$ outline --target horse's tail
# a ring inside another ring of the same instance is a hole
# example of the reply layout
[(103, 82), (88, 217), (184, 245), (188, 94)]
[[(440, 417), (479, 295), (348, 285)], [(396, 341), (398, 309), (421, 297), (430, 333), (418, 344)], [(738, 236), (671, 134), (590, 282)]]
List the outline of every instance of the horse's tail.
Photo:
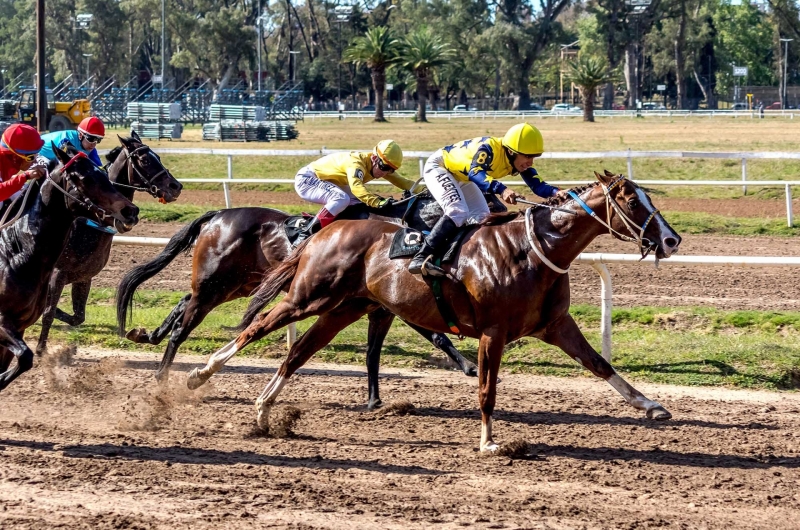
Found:
[(235, 329), (238, 331), (242, 331), (247, 328), (260, 311), (276, 298), (282, 290), (286, 290), (296, 274), (303, 251), (307, 245), (309, 238), (301, 243), (285, 261), (270, 271), (266, 273), (259, 287), (254, 294), (240, 322)]
[(117, 289), (116, 301), (118, 333), (124, 337), (126, 324), (132, 320), (133, 302), (133, 295), (135, 291), (141, 284), (154, 276), (162, 270), (182, 252), (188, 252), (197, 239), (204, 224), (217, 215), (221, 211), (209, 211), (193, 221), (174, 235), (170, 240), (163, 251), (152, 260), (129, 271), (122, 279)]

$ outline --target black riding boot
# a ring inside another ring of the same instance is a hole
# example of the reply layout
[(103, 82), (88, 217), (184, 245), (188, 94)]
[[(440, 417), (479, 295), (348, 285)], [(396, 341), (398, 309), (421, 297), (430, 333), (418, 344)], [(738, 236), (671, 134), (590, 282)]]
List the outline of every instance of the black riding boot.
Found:
[(299, 233), (297, 238), (293, 244), (293, 248), (298, 246), (304, 241), (317, 232), (321, 229), (321, 225), (320, 221), (318, 217), (315, 217), (308, 222), (308, 223)]
[(431, 272), (434, 275), (442, 275), (441, 273), (435, 274), (441, 270), (431, 263), (424, 263), (435, 255), (443, 252), (459, 228), (451, 218), (445, 215), (436, 224), (426, 238), (422, 247), (409, 264), (408, 269), (412, 274), (423, 274), (423, 264), (426, 270)]

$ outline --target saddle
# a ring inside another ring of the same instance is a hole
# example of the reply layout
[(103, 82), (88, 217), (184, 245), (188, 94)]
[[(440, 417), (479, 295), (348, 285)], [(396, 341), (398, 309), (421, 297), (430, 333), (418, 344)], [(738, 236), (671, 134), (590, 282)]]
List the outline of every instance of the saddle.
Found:
[(305, 213), (302, 214), (288, 217), (284, 222), (284, 228), (286, 236), (290, 244), (293, 246), (300, 233), (307, 225), (313, 217), (312, 215)]
[[(400, 229), (394, 234), (389, 251), (389, 259), (395, 259), (413, 257), (421, 248), (424, 242), (423, 240), (426, 233), (411, 228), (405, 227)], [(464, 225), (459, 231), (453, 239), (444, 254), (440, 256), (435, 256), (440, 263), (453, 263), (464, 237), (471, 227)]]

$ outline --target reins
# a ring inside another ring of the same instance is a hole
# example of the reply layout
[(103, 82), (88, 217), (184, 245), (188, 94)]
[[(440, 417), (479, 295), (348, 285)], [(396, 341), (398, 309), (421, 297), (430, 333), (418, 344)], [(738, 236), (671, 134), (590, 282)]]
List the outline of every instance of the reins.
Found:
[[(158, 192), (161, 191), (157, 186), (153, 184), (153, 180), (169, 172), (160, 160), (161, 170), (149, 179), (134, 165), (134, 156), (140, 151), (146, 149), (151, 149), (146, 145), (142, 145), (130, 152), (127, 148), (123, 148), (122, 152), (124, 156), (123, 161), (127, 163), (128, 169), (128, 180), (129, 184), (124, 184), (115, 182), (111, 183), (115, 186), (132, 189), (135, 191), (143, 191), (148, 193), (155, 198), (158, 198)], [(136, 186), (132, 184), (134, 171), (140, 180), (148, 184), (148, 187)]]

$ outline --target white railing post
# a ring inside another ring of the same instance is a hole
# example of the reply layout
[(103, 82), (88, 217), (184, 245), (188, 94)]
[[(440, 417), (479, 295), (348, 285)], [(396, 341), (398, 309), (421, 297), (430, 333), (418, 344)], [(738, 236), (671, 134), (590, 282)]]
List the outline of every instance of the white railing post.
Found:
[(419, 159), (419, 177), (421, 178), (423, 177), (424, 167), (424, 159), (425, 158), (421, 157)]
[(296, 323), (292, 323), (287, 326), (286, 343), (289, 350), (292, 346), (296, 341), (297, 333), (296, 327)]
[(602, 263), (592, 263), (592, 267), (598, 272), (601, 280), (601, 334), (602, 342), (601, 355), (606, 361), (611, 362), (612, 342), (611, 336), (612, 320), (612, 299), (613, 295), (612, 280), (609, 272), (606, 266)]
[[(746, 158), (742, 158), (741, 162), (742, 174), (742, 181), (745, 182), (747, 181), (747, 160)], [(747, 193), (747, 186), (743, 184), (742, 190), (743, 188), (743, 194), (746, 195)]]
[(786, 201), (786, 207), (787, 221), (788, 227), (793, 227), (793, 221), (792, 198), (792, 193), (790, 185), (786, 183), (785, 187)]
[(628, 178), (632, 180), (634, 179), (632, 162), (631, 149), (629, 148), (628, 147), (627, 166)]
[[(228, 183), (223, 183), (223, 188), (226, 208), (230, 208), (232, 207), (231, 203), (230, 192)], [(227, 155), (227, 178), (232, 181), (233, 178), (232, 159), (232, 155)]]

